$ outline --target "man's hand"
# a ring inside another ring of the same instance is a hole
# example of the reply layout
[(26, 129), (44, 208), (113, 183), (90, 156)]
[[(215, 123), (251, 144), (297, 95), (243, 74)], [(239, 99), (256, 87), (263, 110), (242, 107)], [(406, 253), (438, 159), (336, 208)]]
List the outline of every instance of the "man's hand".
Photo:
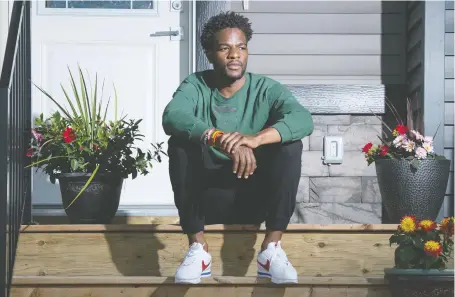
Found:
[(233, 161), (233, 171), (235, 175), (236, 173), (238, 178), (243, 178), (247, 179), (251, 175), (253, 174), (257, 167), (256, 160), (252, 149), (244, 146), (240, 146), (235, 152), (230, 155)]
[(232, 154), (236, 152), (240, 146), (245, 146), (251, 149), (257, 148), (260, 144), (259, 138), (256, 136), (248, 135), (244, 135), (238, 132), (232, 133), (227, 133), (223, 135), (219, 138), (218, 144), (221, 149), (228, 154)]

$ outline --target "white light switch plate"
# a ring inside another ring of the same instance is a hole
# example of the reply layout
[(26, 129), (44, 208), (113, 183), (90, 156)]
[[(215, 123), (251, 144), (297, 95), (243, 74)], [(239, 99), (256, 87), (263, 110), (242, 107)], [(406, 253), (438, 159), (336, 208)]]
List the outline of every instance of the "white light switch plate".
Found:
[(324, 153), (323, 159), (325, 164), (341, 164), (343, 160), (343, 141), (342, 136), (325, 136), (324, 139), (324, 149), (323, 153)]

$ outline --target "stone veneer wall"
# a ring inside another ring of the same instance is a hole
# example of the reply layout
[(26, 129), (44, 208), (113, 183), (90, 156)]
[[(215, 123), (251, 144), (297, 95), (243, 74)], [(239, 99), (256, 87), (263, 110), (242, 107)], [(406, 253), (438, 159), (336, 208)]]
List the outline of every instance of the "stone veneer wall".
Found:
[[(364, 145), (370, 141), (377, 142), (377, 136), (381, 134), (382, 128), (381, 120), (373, 115), (360, 116), (354, 115), (313, 115), (315, 126), (314, 132), (303, 140), (304, 147), (302, 157), (302, 176), (300, 181), (296, 209), (290, 223), (326, 224), (373, 223), (381, 223), (381, 197), (378, 188), (374, 163), (368, 166), (361, 151)], [(323, 150), (323, 139), (325, 135), (343, 135), (344, 157), (341, 165), (326, 165), (322, 162)]]

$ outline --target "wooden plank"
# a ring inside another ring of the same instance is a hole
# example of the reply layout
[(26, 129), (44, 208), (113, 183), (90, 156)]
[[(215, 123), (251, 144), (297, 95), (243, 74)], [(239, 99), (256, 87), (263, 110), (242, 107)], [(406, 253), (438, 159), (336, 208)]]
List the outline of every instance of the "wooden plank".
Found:
[(353, 56), (347, 55), (249, 55), (248, 68), (250, 72), (267, 75), (337, 75), (341, 76), (346, 75), (372, 75), (398, 75), (403, 73), (403, 61), (404, 57), (397, 55), (388, 56), (374, 55), (357, 55)]
[[(164, 225), (173, 225), (179, 223), (179, 218), (176, 216), (121, 216), (117, 215), (117, 216), (113, 218), (111, 224), (121, 225), (128, 224), (141, 224)], [(33, 221), (41, 225), (65, 225), (70, 224), (68, 217), (65, 215), (61, 216), (33, 216)]]
[(447, 159), (451, 160), (450, 171), (454, 171), (454, 149), (445, 149), (444, 151), (444, 155)]
[(231, 10), (238, 12), (263, 13), (298, 13), (302, 14), (317, 13), (327, 13), (340, 14), (344, 13), (357, 14), (403, 13), (405, 7), (402, 2), (398, 2), (366, 1), (273, 1), (267, 0), (263, 1), (254, 0), (250, 1), (247, 9), (244, 8), (243, 1), (231, 1)]
[[(33, 276), (16, 276), (13, 280), (14, 286), (45, 285), (67, 286), (76, 285), (154, 285), (175, 284), (173, 277), (157, 277), (135, 276), (110, 277), (108, 276), (81, 276), (73, 277), (57, 276), (53, 277)], [(341, 277), (299, 277), (297, 284), (291, 286), (325, 286), (330, 285), (353, 286), (379, 286), (387, 284), (383, 277)], [(270, 280), (265, 278), (249, 277), (219, 276), (211, 276), (213, 277), (202, 278), (200, 285), (224, 285), (228, 284), (237, 285), (253, 285), (270, 284)]]
[(455, 84), (454, 79), (445, 79), (445, 102), (454, 102), (454, 86)]
[[(125, 224), (97, 225), (93, 224), (81, 225), (72, 224), (68, 225), (21, 225), (20, 233), (80, 233), (97, 232), (101, 233), (116, 232), (145, 232), (149, 233), (162, 232), (168, 232), (181, 233), (181, 228), (177, 224), (164, 224), (160, 225), (152, 224), (135, 224), (129, 225)], [(395, 224), (330, 224), (326, 225), (316, 224), (289, 224), (286, 231), (293, 232), (356, 232), (356, 233), (363, 232), (368, 233), (375, 232), (393, 232), (399, 226)], [(263, 225), (259, 227), (250, 225), (210, 225), (205, 227), (205, 232), (247, 231), (263, 232), (267, 229)]]
[(454, 115), (455, 103), (451, 102), (445, 102), (445, 115), (444, 124), (449, 125), (454, 125)]
[(188, 285), (169, 285), (163, 286), (159, 285), (137, 286), (132, 286), (120, 285), (118, 286), (107, 286), (98, 287), (88, 286), (66, 287), (13, 287), (11, 291), (11, 297), (36, 297), (40, 296), (51, 297), (80, 297), (95, 296), (100, 297), (102, 296), (115, 297), (211, 297), (215, 296), (220, 297), (329, 297), (391, 297), (387, 288), (383, 286), (377, 287), (365, 286), (367, 287), (311, 286), (304, 286), (246, 285), (242, 286), (226, 285), (221, 286), (217, 285), (194, 286)]
[(454, 33), (454, 10), (446, 10), (445, 13), (445, 32), (448, 33)]
[(453, 56), (454, 54), (454, 45), (455, 41), (454, 33), (446, 33), (445, 36), (445, 55), (449, 55)]
[[(177, 267), (181, 262), (187, 250), (188, 242), (185, 235), (176, 233), (130, 232), (100, 232), (98, 233), (24, 233), (20, 234), (14, 272), (15, 276), (173, 276)], [(282, 244), (290, 260), (298, 272), (300, 276), (322, 276), (326, 277), (343, 276), (359, 276), (363, 277), (382, 276), (384, 268), (393, 267), (394, 247), (389, 247), (389, 238), (394, 231), (387, 232), (292, 232), (284, 234)], [(212, 273), (217, 276), (256, 276), (257, 272), (256, 256), (260, 248), (263, 238), (258, 232), (243, 232), (205, 233), (212, 259)]]
[(453, 79), (454, 77), (454, 65), (455, 61), (454, 56), (446, 56), (445, 59), (445, 78), (448, 79)]
[(444, 126), (444, 148), (454, 148), (454, 126)]
[(372, 113), (385, 113), (385, 89), (383, 85), (371, 86), (349, 85), (303, 85), (299, 86), (287, 86), (299, 102), (314, 114), (335, 113), (341, 114)]
[(398, 14), (336, 14), (309, 14), (303, 16), (299, 14), (261, 13), (241, 13), (251, 21), (255, 34), (273, 33), (294, 34), (302, 33), (321, 34), (379, 34), (404, 33), (405, 29), (403, 16)]
[(268, 54), (277, 54), (336, 55), (350, 54), (351, 55), (382, 55), (401, 54), (404, 43), (402, 36), (396, 35), (360, 35), (338, 34), (259, 34), (253, 36), (248, 46), (249, 55)]

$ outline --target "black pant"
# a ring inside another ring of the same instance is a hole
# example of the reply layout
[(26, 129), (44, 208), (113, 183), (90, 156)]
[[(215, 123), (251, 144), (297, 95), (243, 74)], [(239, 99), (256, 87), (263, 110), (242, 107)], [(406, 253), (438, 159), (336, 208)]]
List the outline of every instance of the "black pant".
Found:
[(215, 224), (260, 224), (265, 221), (267, 230), (285, 230), (294, 211), (297, 192), (301, 171), (302, 142), (298, 141), (286, 144), (281, 143), (261, 146), (255, 150), (257, 168), (254, 174), (247, 179), (238, 179), (232, 170), (232, 161), (220, 161), (213, 157), (204, 145), (177, 139), (170, 137), (168, 150), (170, 179), (174, 193), (174, 200), (180, 216), (180, 224), (185, 234), (193, 234), (204, 230), (204, 225)]

